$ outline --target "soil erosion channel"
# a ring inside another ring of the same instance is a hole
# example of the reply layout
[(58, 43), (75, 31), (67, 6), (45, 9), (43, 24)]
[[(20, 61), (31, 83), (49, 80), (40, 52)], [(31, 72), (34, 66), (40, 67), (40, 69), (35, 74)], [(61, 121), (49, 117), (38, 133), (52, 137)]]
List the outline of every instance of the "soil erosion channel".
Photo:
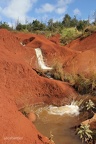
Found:
[[(44, 135), (50, 138), (53, 134), (53, 138), (52, 139), (54, 140), (55, 144), (78, 144), (76, 143), (81, 144), (81, 142), (77, 136), (75, 135), (75, 131), (72, 129), (71, 128), (75, 125), (78, 120), (79, 111), (79, 107), (72, 103), (71, 105), (67, 105), (59, 107), (53, 106), (49, 105), (51, 106), (41, 105), (37, 105), (33, 107), (31, 107), (31, 110), (36, 114), (37, 118), (35, 122), (34, 123), (37, 129)], [(47, 67), (44, 62), (41, 49), (40, 48), (36, 48), (35, 50), (38, 62), (39, 67), (43, 70), (49, 70), (53, 69), (51, 67)]]

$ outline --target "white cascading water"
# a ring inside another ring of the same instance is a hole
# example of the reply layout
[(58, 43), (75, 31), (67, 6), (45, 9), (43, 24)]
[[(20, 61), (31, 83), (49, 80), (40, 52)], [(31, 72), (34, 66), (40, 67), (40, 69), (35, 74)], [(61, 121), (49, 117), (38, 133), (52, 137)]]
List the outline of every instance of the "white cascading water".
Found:
[(52, 68), (51, 67), (47, 67), (44, 62), (42, 52), (40, 48), (36, 48), (35, 50), (37, 59), (38, 61), (39, 67), (43, 70), (52, 70)]
[(49, 106), (49, 108), (48, 113), (56, 115), (62, 115), (66, 114), (75, 116), (79, 115), (79, 110), (80, 110), (78, 106), (77, 107), (76, 102), (72, 101), (73, 102), (69, 105), (61, 106), (59, 107), (55, 106), (51, 106), (53, 105)]
[(58, 115), (64, 115), (64, 114), (76, 116), (79, 115), (79, 107), (76, 105), (74, 105), (70, 104), (72, 105), (59, 106), (61, 107), (54, 106), (50, 105), (52, 106), (49, 106), (48, 112), (49, 114)]
[(43, 111), (45, 111), (50, 115), (55, 115), (62, 116), (66, 114), (70, 116), (78, 116), (79, 114), (79, 109), (80, 111), (79, 107), (74, 103), (76, 102), (73, 102), (69, 105), (61, 106), (59, 107), (51, 105), (43, 107), (44, 106), (39, 107), (38, 111), (37, 109), (37, 113), (39, 116), (42, 112), (43, 114)]
[[(45, 108), (49, 114), (56, 115), (62, 115), (66, 114), (75, 116), (79, 115), (79, 107), (74, 103), (76, 102), (72, 102), (70, 105), (60, 106), (61, 107), (53, 106), (51, 105), (46, 108)], [(46, 70), (52, 70), (52, 68), (51, 67), (47, 67), (44, 62), (42, 52), (40, 48), (36, 48), (35, 50), (38, 62), (39, 65), (41, 69)], [(42, 110), (40, 110), (42, 113), (43, 108)]]

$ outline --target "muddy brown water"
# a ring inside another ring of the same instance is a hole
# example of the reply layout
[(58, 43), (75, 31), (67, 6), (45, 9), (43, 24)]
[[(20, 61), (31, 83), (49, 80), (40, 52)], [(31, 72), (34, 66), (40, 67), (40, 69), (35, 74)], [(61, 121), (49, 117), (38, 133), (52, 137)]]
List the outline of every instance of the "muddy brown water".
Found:
[(53, 136), (53, 139), (55, 143), (56, 144), (82, 144), (81, 140), (79, 138), (76, 134), (76, 133), (75, 129), (71, 128), (75, 126), (79, 118), (79, 116), (75, 116), (71, 114), (72, 115), (68, 114), (65, 114), (67, 113), (59, 115), (58, 113), (56, 114), (55, 114), (48, 112), (50, 106), (41, 105), (37, 105), (37, 106), (31, 108), (34, 113), (36, 114), (37, 118), (35, 122), (34, 123), (36, 127), (40, 132), (41, 133), (45, 136), (48, 136), (46, 137), (50, 138), (50, 134), (54, 135)]

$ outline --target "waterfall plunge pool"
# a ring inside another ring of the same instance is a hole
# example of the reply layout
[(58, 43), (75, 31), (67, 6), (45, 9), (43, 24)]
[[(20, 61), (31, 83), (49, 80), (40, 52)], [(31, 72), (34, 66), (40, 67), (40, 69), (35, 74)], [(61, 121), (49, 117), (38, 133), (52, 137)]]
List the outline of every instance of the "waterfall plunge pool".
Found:
[(31, 107), (31, 110), (36, 114), (37, 118), (34, 124), (40, 133), (41, 133), (49, 138), (50, 138), (50, 132), (53, 136), (53, 139), (55, 143), (56, 144), (82, 144), (81, 140), (79, 138), (76, 134), (76, 130), (71, 127), (74, 127), (78, 121), (79, 117), (79, 107), (73, 104), (59, 107), (50, 105), (49, 106), (44, 104), (42, 105), (36, 105)]

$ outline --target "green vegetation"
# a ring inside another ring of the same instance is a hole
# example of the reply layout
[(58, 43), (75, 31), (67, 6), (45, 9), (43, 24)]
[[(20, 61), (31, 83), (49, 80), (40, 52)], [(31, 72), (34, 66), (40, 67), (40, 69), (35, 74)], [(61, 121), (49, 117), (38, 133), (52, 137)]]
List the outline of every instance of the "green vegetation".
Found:
[[(89, 20), (78, 20), (75, 15), (73, 18), (71, 17), (67, 14), (65, 14), (64, 19), (63, 17), (62, 21), (55, 21), (55, 23), (53, 19), (49, 19), (47, 23), (40, 22), (39, 20), (33, 20), (33, 22), (24, 24), (22, 24), (19, 22), (17, 22), (16, 30), (21, 31), (30, 32), (38, 34), (42, 34), (46, 36), (47, 37), (49, 37), (58, 33), (62, 36), (61, 37), (60, 40), (61, 44), (65, 45), (72, 41), (73, 40), (79, 37), (81, 37), (81, 39), (82, 39), (87, 36), (91, 34), (92, 31), (89, 29), (93, 29), (90, 27), (94, 27), (96, 26), (96, 23), (89, 23)], [(94, 28), (94, 32), (96, 29)]]
[(95, 90), (96, 86), (95, 88), (96, 84), (96, 76), (95, 75), (88, 77), (85, 76), (81, 74), (80, 76), (80, 74), (72, 75), (68, 74), (70, 75), (67, 74), (65, 79), (64, 80), (70, 83), (76, 90), (77, 91), (81, 94), (87, 94), (96, 95), (96, 88)]
[(85, 142), (87, 142), (88, 143), (91, 138), (92, 140), (92, 133), (93, 133), (90, 129), (90, 125), (86, 124), (86, 125), (81, 124), (81, 126), (77, 129), (77, 133), (80, 137), (81, 140), (82, 138), (82, 143)]
[(53, 69), (51, 72), (51, 77), (55, 78), (53, 79), (64, 81), (64, 70), (63, 72), (62, 64), (55, 60), (53, 63), (53, 67), (52, 65)]
[(95, 108), (95, 105), (92, 100), (88, 99), (90, 100), (87, 102), (86, 101), (86, 106), (87, 110), (90, 110)]
[(96, 74), (93, 74), (89, 76), (86, 76), (82, 74), (71, 74), (64, 72), (63, 66), (62, 63), (59, 63), (58, 60), (54, 60), (56, 61), (52, 63), (54, 64), (52, 65), (53, 69), (54, 70), (50, 71), (50, 76), (55, 79), (58, 80), (62, 81), (67, 82), (74, 88), (75, 88), (75, 90), (81, 94), (90, 94), (94, 96), (96, 96)]
[(71, 27), (69, 28), (63, 28), (61, 31), (61, 37), (60, 42), (65, 45), (72, 41), (73, 40), (81, 36), (82, 34), (82, 32), (77, 30), (75, 27)]
[(0, 29), (2, 28), (6, 29), (11, 30), (14, 28), (11, 28), (6, 22), (2, 22), (1, 20), (0, 25)]
[(91, 93), (89, 94), (95, 95), (95, 89), (96, 79), (94, 74), (94, 78), (93, 76), (87, 77), (81, 74), (82, 75), (78, 74), (75, 74), (77, 75), (71, 75), (68, 80), (70, 82), (68, 83), (72, 83), (71, 84), (78, 92), (82, 94), (86, 94)]
[[(96, 113), (96, 107), (95, 102), (92, 101), (94, 100), (88, 99), (84, 98), (86, 99), (82, 99), (79, 101), (77, 101), (77, 105), (80, 107), (80, 111), (84, 113), (83, 114), (87, 112), (87, 117), (88, 119), (92, 117), (93, 116), (94, 116), (95, 111)], [(80, 103), (80, 101), (81, 101), (81, 102)]]
[[(85, 123), (81, 123), (81, 124), (76, 130), (77, 135), (79, 135), (79, 136), (82, 141), (82, 143), (93, 144), (95, 144), (96, 136), (96, 131), (90, 127), (90, 125), (86, 123), (84, 124)], [(88, 119), (92, 118), (94, 115), (95, 108), (96, 106), (92, 100), (90, 99), (86, 100), (86, 98), (84, 99), (79, 100), (81, 101), (76, 101), (76, 104), (79, 105), (79, 106), (81, 110), (81, 114), (82, 116), (87, 112), (88, 117), (86, 118)]]
[(89, 76), (88, 76), (81, 74), (71, 74), (64, 72), (63, 66), (62, 63), (58, 62), (59, 61), (55, 59), (53, 62), (52, 67), (54, 68), (49, 72), (45, 72), (41, 69), (36, 70), (37, 73), (42, 76), (47, 77), (47, 74), (51, 77), (57, 80), (64, 81), (62, 82), (67, 82), (79, 93), (83, 95), (84, 94), (91, 94), (92, 96), (96, 96), (96, 74), (92, 74)]
[[(75, 17), (77, 16), (72, 17), (68, 14), (65, 14), (62, 20), (60, 21), (54, 21), (52, 18), (50, 19), (45, 23), (36, 19), (29, 23), (27, 22), (29, 21), (25, 20), (25, 24), (21, 24), (19, 20), (17, 20), (16, 25), (16, 27), (14, 29), (18, 31), (29, 32), (30, 32), (38, 34), (42, 34), (46, 36), (47, 37), (49, 37), (58, 33), (61, 35), (61, 39), (60, 40), (61, 44), (67, 45), (65, 44), (67, 44), (73, 40), (79, 37), (81, 37), (81, 39), (82, 39), (87, 36), (91, 34), (94, 31), (96, 31), (96, 12), (95, 12), (93, 17), (94, 19), (93, 23), (90, 23), (89, 20), (79, 20)], [(12, 30), (13, 28), (14, 27), (10, 27), (6, 22), (2, 22), (1, 20), (0, 24), (0, 28), (7, 28), (5, 29)]]

